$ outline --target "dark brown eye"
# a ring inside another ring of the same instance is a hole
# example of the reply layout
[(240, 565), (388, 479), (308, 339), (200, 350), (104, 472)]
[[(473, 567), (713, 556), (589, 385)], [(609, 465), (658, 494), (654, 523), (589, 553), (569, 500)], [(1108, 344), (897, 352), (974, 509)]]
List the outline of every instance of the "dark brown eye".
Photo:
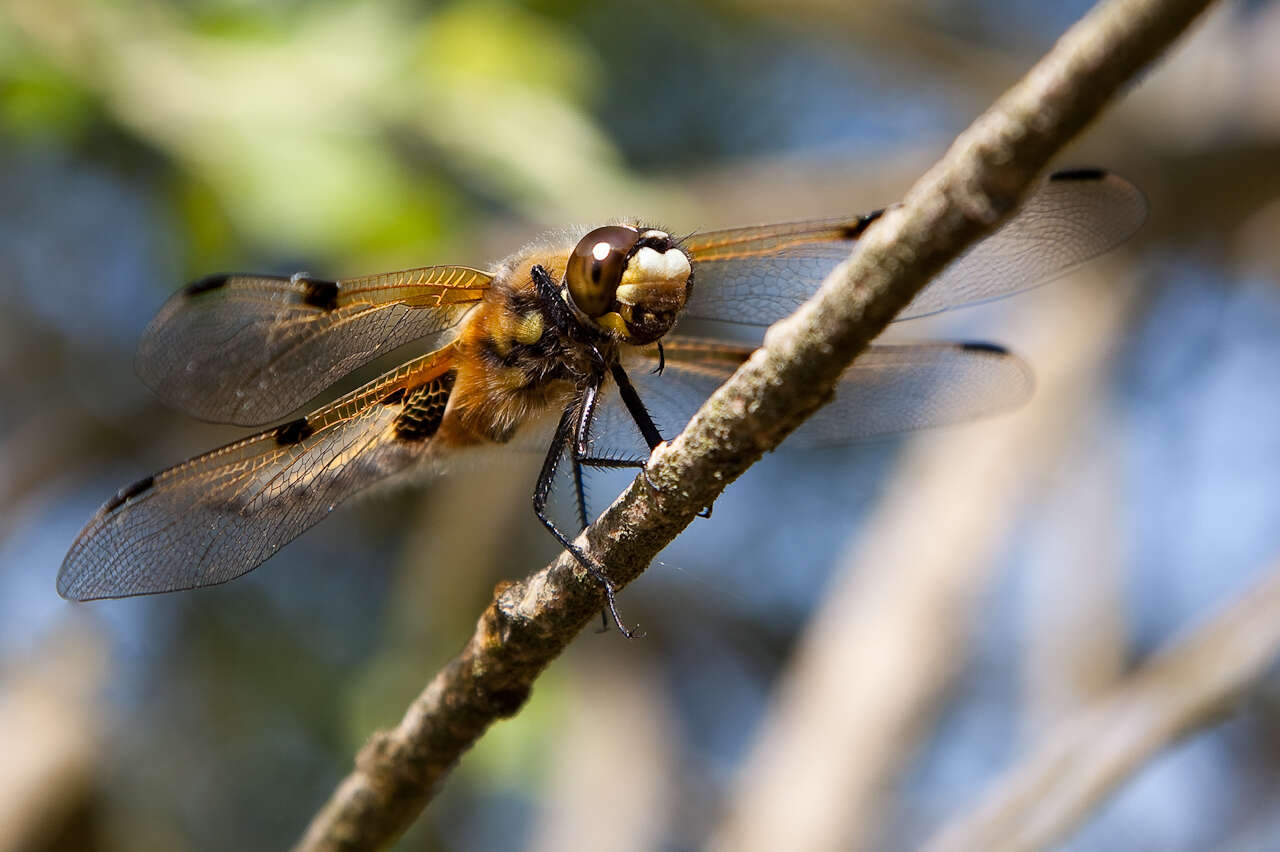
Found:
[(640, 237), (636, 230), (621, 226), (604, 226), (591, 231), (580, 240), (570, 256), (566, 270), (566, 282), (573, 304), (587, 316), (595, 318), (608, 312), (613, 303), (616, 291), (625, 270), (627, 256)]

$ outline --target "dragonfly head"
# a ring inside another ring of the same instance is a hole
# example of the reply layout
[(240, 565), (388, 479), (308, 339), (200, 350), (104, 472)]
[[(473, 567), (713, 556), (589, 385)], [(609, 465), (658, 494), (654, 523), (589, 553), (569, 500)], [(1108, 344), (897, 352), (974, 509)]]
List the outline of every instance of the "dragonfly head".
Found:
[(670, 235), (662, 231), (621, 225), (596, 228), (581, 239), (571, 254), (566, 267), (565, 285), (571, 305), (592, 324), (624, 342), (642, 345), (660, 338), (671, 328), (687, 297), (692, 272), (688, 258), (675, 244)]

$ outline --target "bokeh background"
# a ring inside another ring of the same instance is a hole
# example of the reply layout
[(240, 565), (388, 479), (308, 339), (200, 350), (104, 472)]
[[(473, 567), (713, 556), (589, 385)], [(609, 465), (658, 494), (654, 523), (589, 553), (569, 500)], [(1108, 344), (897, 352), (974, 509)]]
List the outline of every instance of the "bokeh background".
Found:
[[(527, 575), (556, 554), (527, 503), (539, 459), (525, 455), (347, 506), (243, 580), (201, 592), (75, 606), (55, 596), (54, 575), (79, 527), (119, 485), (241, 434), (166, 411), (132, 374), (133, 347), (150, 316), (182, 282), (221, 269), (351, 275), (435, 263), (487, 264), (547, 228), (633, 214), (682, 230), (857, 212), (895, 200), (958, 132), (1089, 7), (1086, 2), (650, 0), (251, 3), (247, 0), (0, 0), (0, 849), (272, 849), (292, 844), (373, 729), (393, 724), (430, 675), (462, 645), (497, 581)], [(1153, 213), (1136, 240), (1067, 279), (1010, 300), (894, 328), (893, 336), (995, 339), (1016, 348), (1037, 370), (1037, 397), (1022, 410), (987, 422), (834, 451), (773, 453), (730, 489), (619, 601), (646, 639), (585, 632), (540, 681), (529, 705), (470, 751), (400, 849), (731, 849), (735, 826), (827, 769), (770, 767), (760, 746), (781, 723), (773, 701), (834, 624), (854, 631), (822, 653), (846, 660), (849, 718), (895, 683), (916, 686), (911, 725), (866, 719), (863, 745), (827, 750), (830, 763), (878, 767), (840, 830), (842, 847), (911, 848), (971, 810), (991, 783), (1059, 723), (1104, 694), (1164, 643), (1242, 595), (1280, 559), (1280, 5), (1225, 3), (1063, 155), (1058, 165), (1104, 165), (1143, 187)], [(1220, 723), (1164, 752), (1091, 812), (1067, 849), (1254, 849), (1280, 846), (1280, 694), (1265, 684), (1226, 710)], [(620, 492), (626, 477), (593, 479), (596, 509)]]

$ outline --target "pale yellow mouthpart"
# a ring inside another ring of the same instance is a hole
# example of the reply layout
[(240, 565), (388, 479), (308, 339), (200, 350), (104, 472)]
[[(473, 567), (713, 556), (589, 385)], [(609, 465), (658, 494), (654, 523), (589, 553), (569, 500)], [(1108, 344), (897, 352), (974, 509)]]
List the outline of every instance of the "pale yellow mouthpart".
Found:
[(673, 287), (681, 288), (687, 283), (691, 270), (687, 256), (679, 249), (670, 249), (661, 253), (649, 247), (644, 247), (639, 250), (628, 265), (616, 293), (618, 300), (630, 304), (639, 304), (654, 298), (669, 298)]

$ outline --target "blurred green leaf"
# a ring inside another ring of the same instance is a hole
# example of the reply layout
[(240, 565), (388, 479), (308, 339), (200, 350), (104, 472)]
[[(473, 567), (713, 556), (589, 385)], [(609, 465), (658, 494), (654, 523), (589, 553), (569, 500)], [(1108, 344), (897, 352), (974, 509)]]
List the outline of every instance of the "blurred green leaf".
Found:
[(60, 73), (57, 69), (37, 60), (33, 60), (28, 64), (12, 68), (0, 84), (0, 125), (15, 136), (28, 138), (73, 139), (82, 135), (95, 117), (93, 100), (75, 81)]
[(265, 8), (250, 4), (214, 3), (178, 10), (156, 0), (122, 0), (109, 4), (70, 0), (52, 8), (34, 0), (12, 0), (17, 26), (0, 31), (38, 61), (0, 64), (0, 103), (7, 124), (63, 136), (94, 117), (170, 158), (182, 184), (201, 190), (177, 192), (195, 255), (216, 255), (230, 237), (272, 247), (277, 253), (356, 263), (413, 253), (414, 262), (428, 262), (440, 247), (454, 243), (476, 198), (495, 200), (533, 219), (554, 222), (615, 214), (623, 204), (647, 206), (654, 193), (628, 176), (614, 147), (585, 111), (599, 79), (598, 58), (563, 30), (517, 7), (498, 2), (455, 4), (427, 14), (396, 4), (331, 3)]
[(539, 89), (568, 100), (582, 102), (597, 94), (600, 75), (597, 57), (557, 28), (513, 5), (497, 2), (452, 5), (426, 21), (421, 31), (418, 64), (425, 77), (434, 78), (445, 84), (466, 84), (483, 81), (501, 84), (518, 81), (521, 87)]

